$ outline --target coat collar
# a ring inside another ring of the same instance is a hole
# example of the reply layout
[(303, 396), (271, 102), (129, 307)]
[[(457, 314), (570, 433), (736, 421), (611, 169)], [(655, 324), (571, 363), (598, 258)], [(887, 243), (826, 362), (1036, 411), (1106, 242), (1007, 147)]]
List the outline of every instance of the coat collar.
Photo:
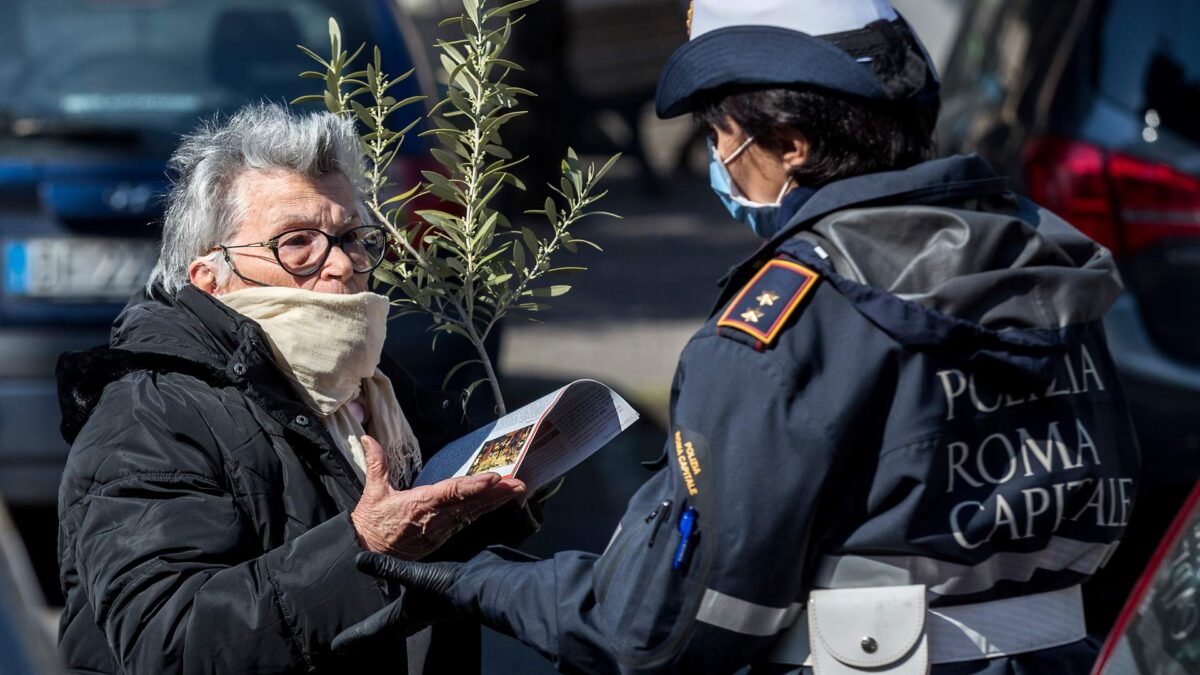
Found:
[(936, 205), (968, 197), (1003, 193), (1008, 190), (1006, 178), (996, 173), (986, 161), (976, 155), (967, 155), (931, 160), (900, 171), (882, 172), (853, 177), (825, 185), (803, 203), (777, 235), (762, 245), (753, 255), (733, 267), (718, 283), (726, 290), (721, 293), (713, 312), (723, 306), (732, 290), (740, 288), (763, 263), (777, 253), (781, 245), (826, 216), (850, 208), (895, 205)]
[[(62, 433), (70, 443), (89, 417), (106, 385), (134, 371), (176, 372), (191, 375), (216, 387), (232, 386), (239, 389), (261, 406), (274, 420), (322, 448), (333, 448), (332, 441), (315, 422), (315, 413), (302, 404), (291, 383), (277, 366), (260, 326), (189, 284), (172, 295), (158, 286), (132, 300), (114, 323), (110, 347), (63, 354), (58, 363), (59, 396), (63, 415)], [(469, 430), (461, 405), (462, 391), (427, 391), (421, 388), (413, 376), (385, 353), (379, 367), (391, 381), (398, 400), (427, 455)], [(308, 424), (297, 424), (299, 415), (308, 418)]]
[(964, 195), (997, 194), (1007, 190), (1007, 179), (997, 174), (987, 162), (976, 155), (950, 157), (928, 161), (901, 171), (873, 173), (841, 180), (824, 186), (802, 205), (779, 234), (768, 242), (768, 247), (777, 248), (779, 244), (795, 235), (798, 231), (831, 213), (849, 208), (898, 204), (937, 204)]

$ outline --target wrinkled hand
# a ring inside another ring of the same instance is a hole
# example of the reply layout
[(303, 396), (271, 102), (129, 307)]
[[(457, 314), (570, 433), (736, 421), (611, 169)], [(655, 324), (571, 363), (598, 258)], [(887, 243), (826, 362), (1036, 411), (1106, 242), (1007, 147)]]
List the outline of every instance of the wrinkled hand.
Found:
[(382, 448), (373, 438), (364, 435), (362, 443), (366, 457), (366, 478), (363, 495), (351, 515), (360, 543), (366, 550), (377, 553), (387, 553), (406, 560), (417, 560), (436, 550), (448, 539), (480, 516), (525, 493), (526, 487), (520, 480), (504, 479), (494, 473), (452, 478), (432, 485), (403, 490), (395, 490), (390, 483)]
[(400, 582), (407, 588), (402, 597), (364, 620), (351, 626), (336, 636), (331, 645), (334, 652), (343, 653), (358, 651), (377, 641), (406, 637), (431, 624), (455, 616), (458, 612), (446, 597), (457, 576), (462, 563), (417, 563), (375, 553), (364, 552), (357, 555), (356, 564), (360, 570), (379, 578)]

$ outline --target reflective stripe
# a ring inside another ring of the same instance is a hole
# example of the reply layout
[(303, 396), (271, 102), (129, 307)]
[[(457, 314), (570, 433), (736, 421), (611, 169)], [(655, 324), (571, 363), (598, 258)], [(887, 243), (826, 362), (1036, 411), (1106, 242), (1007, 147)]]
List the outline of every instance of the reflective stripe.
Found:
[(731, 631), (756, 636), (771, 636), (794, 623), (801, 610), (801, 603), (794, 603), (784, 608), (771, 607), (748, 602), (707, 588), (696, 615), (697, 620)]
[[(1057, 647), (1079, 641), (1086, 636), (1081, 589), (1078, 585), (1056, 591), (959, 606), (931, 608), (927, 610), (924, 627), (928, 642), (930, 664), (944, 664), (1008, 656)], [(793, 626), (786, 630), (765, 658), (772, 663), (811, 666), (808, 618), (803, 612)]]
[(931, 663), (948, 663), (1006, 656), (1053, 648), (1082, 640), (1086, 635), (1081, 588), (1074, 586), (1062, 590), (1033, 595), (1010, 598), (963, 606), (929, 608), (926, 625), (931, 651)]
[(1029, 581), (1037, 570), (1056, 571), (1067, 570), (1090, 576), (1104, 565), (1120, 542), (1104, 543), (1085, 542), (1061, 537), (1052, 537), (1042, 550), (1030, 552), (998, 552), (976, 565), (964, 565), (926, 557), (912, 556), (823, 556), (813, 584), (817, 588), (875, 587), (924, 584), (929, 591), (942, 596), (972, 594), (989, 590), (1002, 581)]
[(620, 534), (622, 530), (622, 524), (619, 522), (614, 532), (611, 536), (609, 541), (601, 555), (602, 556), (606, 555), (612, 547), (615, 542)]
[[(1037, 570), (1056, 571), (1068, 570), (1089, 576), (1104, 565), (1120, 542), (1102, 543), (1085, 542), (1053, 536), (1042, 550), (1031, 552), (1000, 552), (975, 565), (964, 565), (926, 557), (908, 556), (823, 556), (814, 583), (815, 588), (847, 588), (925, 584), (929, 592), (943, 596), (973, 594), (989, 590), (1001, 581), (1029, 581)], [(783, 608), (755, 604), (708, 588), (696, 616), (697, 620), (731, 631), (758, 636), (773, 635), (793, 624), (802, 609), (799, 602)]]

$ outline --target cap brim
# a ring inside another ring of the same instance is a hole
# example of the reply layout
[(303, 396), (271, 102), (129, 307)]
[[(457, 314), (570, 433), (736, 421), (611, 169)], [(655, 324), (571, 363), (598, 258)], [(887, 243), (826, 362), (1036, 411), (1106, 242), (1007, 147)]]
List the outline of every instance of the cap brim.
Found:
[(696, 94), (731, 85), (806, 85), (872, 100), (888, 98), (869, 65), (862, 64), (834, 45), (818, 37), (779, 27), (746, 25), (723, 28), (705, 34), (681, 46), (669, 59), (660, 77), (656, 97), (656, 112), (662, 118), (675, 117), (693, 111)]

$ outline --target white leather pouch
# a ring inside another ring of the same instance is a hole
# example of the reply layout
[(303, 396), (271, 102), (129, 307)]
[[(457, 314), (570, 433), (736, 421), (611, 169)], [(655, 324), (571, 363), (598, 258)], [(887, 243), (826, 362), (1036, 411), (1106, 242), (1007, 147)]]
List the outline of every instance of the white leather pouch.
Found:
[(926, 603), (924, 585), (820, 590), (811, 592), (807, 608), (812, 664), (817, 675), (854, 675), (864, 673), (875, 675), (926, 675), (929, 671), (928, 641), (925, 632)]

